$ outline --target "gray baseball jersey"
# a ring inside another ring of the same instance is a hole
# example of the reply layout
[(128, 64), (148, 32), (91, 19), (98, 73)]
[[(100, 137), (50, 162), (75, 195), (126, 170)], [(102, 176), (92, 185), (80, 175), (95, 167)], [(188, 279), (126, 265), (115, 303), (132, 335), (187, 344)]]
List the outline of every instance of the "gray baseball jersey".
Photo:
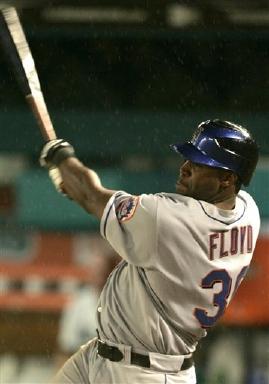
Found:
[(111, 274), (102, 292), (97, 313), (98, 327), (101, 338), (117, 343), (130, 345), (138, 351), (144, 350), (166, 354), (186, 354), (194, 351), (198, 340), (206, 334), (206, 329), (212, 327), (222, 315), (246, 273), (252, 257), (260, 226), (260, 220), (257, 206), (249, 194), (243, 191), (238, 194), (235, 208), (231, 210), (222, 210), (211, 204), (178, 194), (161, 193), (152, 195), (135, 196), (119, 191), (112, 196), (105, 209), (101, 222), (101, 233), (121, 256), (123, 260)]

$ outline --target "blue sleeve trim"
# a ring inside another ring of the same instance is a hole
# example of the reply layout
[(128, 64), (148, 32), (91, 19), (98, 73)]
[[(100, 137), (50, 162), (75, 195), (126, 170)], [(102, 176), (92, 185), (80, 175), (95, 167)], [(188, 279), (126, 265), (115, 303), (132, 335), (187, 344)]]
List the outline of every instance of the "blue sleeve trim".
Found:
[(103, 232), (105, 239), (106, 237), (106, 231), (107, 225), (107, 221), (113, 205), (114, 203), (114, 199), (113, 202), (112, 202), (105, 218), (103, 226)]
[(105, 238), (107, 238), (106, 235), (107, 224), (108, 218), (110, 214), (111, 210), (116, 198), (123, 194), (123, 192), (117, 192), (114, 196), (114, 198), (107, 212), (106, 216), (104, 220), (103, 229), (103, 231), (102, 231)]

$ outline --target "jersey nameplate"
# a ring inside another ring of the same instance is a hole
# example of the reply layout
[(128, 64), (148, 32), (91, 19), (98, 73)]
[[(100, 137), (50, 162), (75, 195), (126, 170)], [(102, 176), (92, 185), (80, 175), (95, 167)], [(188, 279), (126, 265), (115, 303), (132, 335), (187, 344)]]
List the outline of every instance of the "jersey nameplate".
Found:
[(235, 227), (227, 231), (211, 233), (209, 236), (209, 259), (212, 260), (218, 258), (226, 257), (226, 256), (253, 252), (253, 230), (251, 225), (246, 226)]

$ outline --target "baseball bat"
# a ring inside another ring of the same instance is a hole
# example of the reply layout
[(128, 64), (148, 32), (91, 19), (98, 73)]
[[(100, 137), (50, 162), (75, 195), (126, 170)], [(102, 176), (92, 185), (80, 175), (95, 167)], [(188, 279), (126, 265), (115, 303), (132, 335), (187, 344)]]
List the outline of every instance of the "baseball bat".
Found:
[(28, 44), (17, 12), (14, 7), (7, 7), (0, 10), (0, 38), (4, 50), (20, 88), (27, 101), (40, 128), (44, 140), (48, 141), (56, 138), (56, 134), (44, 99), (34, 60)]

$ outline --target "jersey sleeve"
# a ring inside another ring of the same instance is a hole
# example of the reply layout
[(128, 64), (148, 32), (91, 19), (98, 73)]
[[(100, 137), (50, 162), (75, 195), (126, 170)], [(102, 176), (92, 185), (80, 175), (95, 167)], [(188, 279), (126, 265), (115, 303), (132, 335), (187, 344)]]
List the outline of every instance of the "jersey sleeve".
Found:
[(150, 267), (154, 266), (154, 260), (156, 256), (156, 240), (157, 232), (156, 228), (157, 206), (158, 200), (156, 196), (144, 194), (137, 196), (131, 195), (121, 191), (114, 194), (110, 199), (104, 211), (101, 221), (101, 233), (104, 238), (108, 240), (111, 245), (120, 256), (127, 261), (137, 266), (146, 267)]

